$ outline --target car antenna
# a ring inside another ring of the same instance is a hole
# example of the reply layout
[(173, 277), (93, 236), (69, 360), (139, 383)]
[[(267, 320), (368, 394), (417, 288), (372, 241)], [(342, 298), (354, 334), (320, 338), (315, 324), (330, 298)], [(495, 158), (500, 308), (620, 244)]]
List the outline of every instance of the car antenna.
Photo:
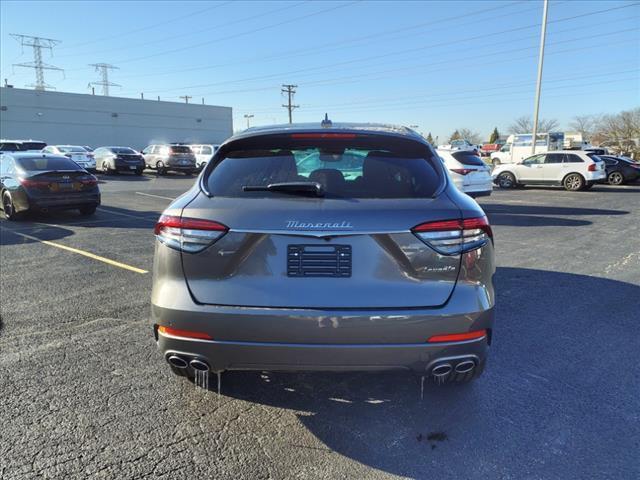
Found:
[(332, 121), (328, 118), (328, 114), (326, 112), (325, 114), (325, 118), (323, 120), (322, 119), (321, 126), (326, 128), (332, 126)]

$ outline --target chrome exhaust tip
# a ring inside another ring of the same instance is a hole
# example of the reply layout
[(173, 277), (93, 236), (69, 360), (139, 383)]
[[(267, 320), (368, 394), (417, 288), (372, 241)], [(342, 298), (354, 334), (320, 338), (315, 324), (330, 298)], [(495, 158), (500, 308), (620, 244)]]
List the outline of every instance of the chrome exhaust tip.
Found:
[(211, 371), (209, 366), (205, 361), (197, 359), (193, 359), (189, 364), (194, 370), (202, 372), (207, 372)]
[(469, 373), (473, 371), (475, 367), (475, 362), (471, 360), (466, 360), (459, 363), (455, 366), (455, 372), (460, 374), (464, 374)]
[(431, 371), (431, 375), (437, 379), (441, 380), (447, 377), (451, 373), (453, 369), (451, 365), (447, 363), (443, 363), (435, 366)]
[(167, 359), (168, 363), (174, 367), (179, 369), (183, 369), (187, 368), (188, 364), (187, 360), (177, 355), (172, 355), (167, 357)]

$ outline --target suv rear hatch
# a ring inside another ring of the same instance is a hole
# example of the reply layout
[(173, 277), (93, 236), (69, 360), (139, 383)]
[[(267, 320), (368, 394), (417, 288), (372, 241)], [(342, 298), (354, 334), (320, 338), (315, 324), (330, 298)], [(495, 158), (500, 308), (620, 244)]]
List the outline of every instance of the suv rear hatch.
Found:
[[(197, 236), (198, 221), (214, 221), (228, 228), (213, 243), (182, 252), (183, 269), (190, 291), (197, 302), (205, 304), (262, 307), (336, 309), (362, 309), (435, 307), (446, 303), (455, 286), (460, 265), (460, 254), (442, 255), (422, 241), (410, 229), (423, 223), (460, 219), (461, 211), (443, 192), (444, 176), (439, 163), (424, 143), (397, 136), (377, 134), (324, 134), (272, 135), (237, 140), (226, 145), (202, 177), (203, 187), (209, 194), (200, 193), (182, 212), (182, 220), (193, 219), (196, 229), (187, 232)], [(285, 187), (267, 187), (283, 183)]]

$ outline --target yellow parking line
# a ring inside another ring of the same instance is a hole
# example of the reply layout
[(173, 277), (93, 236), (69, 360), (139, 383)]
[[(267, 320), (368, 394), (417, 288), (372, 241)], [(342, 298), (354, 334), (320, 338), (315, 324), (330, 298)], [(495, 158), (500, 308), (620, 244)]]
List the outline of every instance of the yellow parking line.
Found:
[(57, 243), (45, 240), (43, 240), (33, 236), (13, 231), (12, 233), (34, 241), (36, 241), (51, 246), (55, 247), (93, 259), (114, 266), (141, 274), (146, 274), (148, 271), (100, 256), (78, 249), (70, 247)]

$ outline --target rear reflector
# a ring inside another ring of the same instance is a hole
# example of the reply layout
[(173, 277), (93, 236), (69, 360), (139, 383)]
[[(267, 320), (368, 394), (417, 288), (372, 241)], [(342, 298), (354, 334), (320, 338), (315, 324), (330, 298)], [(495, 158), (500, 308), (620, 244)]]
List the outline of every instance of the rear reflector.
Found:
[(203, 250), (212, 244), (224, 235), (229, 230), (226, 226), (220, 223), (214, 221), (199, 219), (184, 218), (176, 216), (162, 215), (156, 224), (154, 230), (157, 239), (169, 247), (178, 250), (190, 253), (195, 253)]
[(430, 337), (426, 342), (430, 343), (455, 342), (473, 340), (482, 338), (486, 336), (486, 330), (476, 330), (478, 331), (465, 332), (467, 333), (449, 334), (437, 335)]
[(347, 133), (295, 133), (291, 134), (291, 138), (296, 139), (355, 139), (357, 134)]
[(165, 334), (179, 337), (201, 339), (212, 340), (213, 338), (209, 334), (202, 332), (196, 332), (187, 330), (177, 329), (172, 328), (164, 326), (159, 326), (158, 329), (159, 332)]
[(449, 220), (430, 222), (420, 224), (413, 228), (412, 232), (425, 243), (442, 255), (455, 255), (482, 247), (493, 237), (491, 228), (486, 217), (478, 217), (456, 220)]

